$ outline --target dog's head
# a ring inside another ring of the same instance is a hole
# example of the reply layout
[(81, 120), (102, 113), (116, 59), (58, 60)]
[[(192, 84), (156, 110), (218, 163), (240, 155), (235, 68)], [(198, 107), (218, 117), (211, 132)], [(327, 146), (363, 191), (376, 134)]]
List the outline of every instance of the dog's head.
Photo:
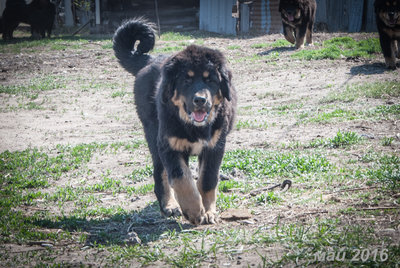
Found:
[(375, 11), (376, 13), (383, 22), (389, 27), (391, 27), (400, 26), (400, 0), (376, 0), (375, 3)]
[(301, 14), (302, 6), (299, 0), (281, 0), (279, 7), (279, 11), (284, 18), (286, 20), (291, 23), (291, 22), (295, 22), (297, 20), (301, 19), (302, 12)]
[(197, 126), (204, 126), (214, 121), (219, 107), (224, 100), (231, 101), (231, 73), (226, 67), (224, 56), (218, 51), (203, 47), (192, 45), (168, 59), (164, 66), (162, 78), (159, 90), (164, 103), (169, 103), (177, 107), (180, 119), (190, 124)]

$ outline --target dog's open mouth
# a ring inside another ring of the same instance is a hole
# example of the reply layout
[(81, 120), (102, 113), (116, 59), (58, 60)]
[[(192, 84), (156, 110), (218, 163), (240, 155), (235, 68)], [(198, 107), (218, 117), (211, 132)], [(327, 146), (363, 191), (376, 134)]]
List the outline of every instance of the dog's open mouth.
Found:
[(397, 19), (395, 18), (391, 19), (388, 20), (390, 26), (395, 26), (397, 23)]
[(207, 117), (208, 117), (208, 113), (206, 111), (198, 110), (200, 111), (195, 111), (190, 114), (191, 119), (196, 122), (201, 123), (205, 121), (206, 121)]
[(287, 17), (290, 22), (294, 21), (294, 16), (290, 14), (288, 14)]

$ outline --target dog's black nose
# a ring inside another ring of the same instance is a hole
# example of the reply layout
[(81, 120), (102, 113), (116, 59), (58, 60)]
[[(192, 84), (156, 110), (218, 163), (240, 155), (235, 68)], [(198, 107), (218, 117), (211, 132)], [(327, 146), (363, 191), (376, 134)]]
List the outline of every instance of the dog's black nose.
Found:
[(195, 96), (193, 100), (194, 105), (200, 107), (205, 105), (207, 101), (206, 97), (202, 96)]
[(388, 14), (390, 18), (394, 17), (395, 13), (396, 12), (388, 12)]

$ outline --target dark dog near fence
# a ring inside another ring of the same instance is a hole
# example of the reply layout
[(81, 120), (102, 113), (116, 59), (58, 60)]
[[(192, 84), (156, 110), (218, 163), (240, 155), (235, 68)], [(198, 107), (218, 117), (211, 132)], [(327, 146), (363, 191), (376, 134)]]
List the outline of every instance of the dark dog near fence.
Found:
[(400, 0), (376, 0), (374, 4), (376, 17), (376, 21), (379, 34), (381, 47), (385, 60), (386, 66), (391, 69), (396, 69), (396, 57), (400, 59)]
[(24, 0), (6, 0), (6, 7), (3, 13), (1, 26), (3, 34), (3, 39), (8, 40), (13, 38), (13, 32), (21, 22), (29, 24), (31, 27), (31, 32), (33, 37), (40, 37), (44, 38), (47, 31), (47, 36), (50, 37), (54, 21), (56, 10), (55, 5), (48, 0), (35, 0), (27, 5)]
[[(145, 135), (153, 160), (153, 173), (155, 184), (155, 191), (162, 213), (167, 216), (177, 216), (183, 214), (192, 224), (215, 223), (216, 217), (216, 203), (218, 178), (227, 136), (233, 126), (236, 104), (236, 92), (231, 82), (232, 75), (226, 64), (225, 58), (221, 52), (209, 48), (193, 45), (171, 56), (164, 55), (154, 56), (147, 54), (154, 47), (155, 33), (152, 25), (141, 19), (135, 19), (125, 23), (117, 29), (113, 41), (115, 54), (122, 66), (136, 77), (134, 89), (135, 101), (138, 115), (143, 124)], [(190, 155), (198, 155), (199, 165), (199, 179), (195, 181), (189, 168), (189, 159)], [(141, 41), (135, 51), (134, 46), (137, 41)]]

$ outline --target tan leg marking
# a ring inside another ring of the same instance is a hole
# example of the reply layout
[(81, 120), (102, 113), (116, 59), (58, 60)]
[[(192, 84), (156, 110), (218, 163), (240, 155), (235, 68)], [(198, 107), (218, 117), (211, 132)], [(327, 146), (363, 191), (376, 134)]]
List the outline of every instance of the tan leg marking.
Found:
[(166, 171), (164, 170), (162, 174), (162, 181), (164, 189), (164, 195), (161, 202), (162, 209), (161, 213), (165, 216), (168, 217), (172, 216), (174, 217), (182, 215), (179, 205), (175, 199), (174, 196), (174, 192), (169, 183)]
[(307, 28), (306, 33), (306, 44), (309, 46), (313, 46), (312, 35), (312, 34), (310, 30), (310, 29)]
[(299, 31), (300, 30), (296, 29), (296, 43), (295, 45), (296, 49), (302, 49), (304, 46), (304, 36), (300, 37), (299, 35)]
[(204, 207), (202, 203), (202, 198), (191, 175), (190, 169), (186, 164), (182, 158), (181, 161), (181, 167), (183, 170), (184, 175), (180, 178), (173, 178), (171, 187), (174, 189), (175, 195), (180, 206), (183, 214), (191, 223), (196, 225), (200, 224), (204, 221), (205, 213)]
[(217, 219), (216, 201), (217, 199), (217, 187), (207, 192), (202, 191), (203, 187), (202, 184), (204, 180), (204, 168), (202, 164), (200, 162), (199, 173), (199, 178), (197, 181), (197, 187), (202, 197), (203, 205), (205, 210), (205, 214), (204, 223), (215, 224)]
[(214, 189), (210, 191), (206, 192), (202, 191), (201, 180), (199, 179), (197, 183), (198, 188), (201, 195), (202, 196), (203, 204), (205, 210), (205, 214), (204, 223), (215, 224), (217, 219), (216, 201), (217, 197), (217, 189)]

